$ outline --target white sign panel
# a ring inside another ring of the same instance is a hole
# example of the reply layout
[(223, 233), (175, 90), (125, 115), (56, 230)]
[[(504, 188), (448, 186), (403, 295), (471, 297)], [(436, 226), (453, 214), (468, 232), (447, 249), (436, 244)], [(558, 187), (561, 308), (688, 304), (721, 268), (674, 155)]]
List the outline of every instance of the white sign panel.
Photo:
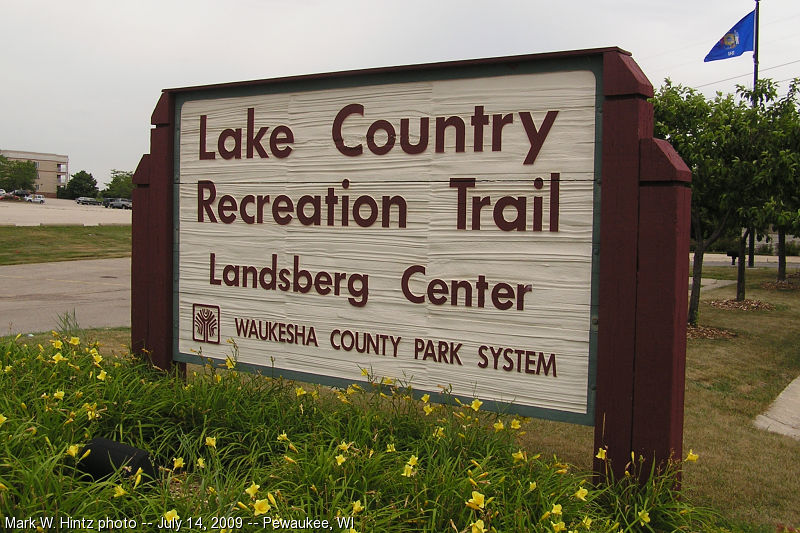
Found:
[(588, 406), (596, 126), (596, 79), (589, 70), (430, 81), (186, 100), (180, 107), (176, 254), (177, 334), (179, 352), (223, 359), (231, 354), (230, 338), (239, 346), (239, 362), (278, 369), (284, 374), (309, 380), (336, 378), (347, 382), (364, 381), (361, 370), (407, 382), (417, 390), (436, 392), (446, 386), (462, 397), (509, 403), (522, 408), (586, 414)]

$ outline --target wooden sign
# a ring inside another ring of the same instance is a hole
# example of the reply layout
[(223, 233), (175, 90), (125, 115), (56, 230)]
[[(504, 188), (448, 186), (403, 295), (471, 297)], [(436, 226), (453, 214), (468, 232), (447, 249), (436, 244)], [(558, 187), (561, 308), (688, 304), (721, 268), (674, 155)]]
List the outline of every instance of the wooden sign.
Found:
[[(366, 380), (364, 373), (434, 394), (445, 388), (466, 401), (479, 396), (484, 407), (597, 426), (599, 443), (608, 443), (609, 414), (624, 402), (626, 454), (635, 440), (633, 396), (646, 392), (635, 383), (661, 380), (637, 362), (639, 334), (661, 330), (669, 334), (655, 365), (671, 366), (667, 382), (677, 390), (678, 371), (672, 363), (681, 352), (680, 309), (685, 307), (685, 276), (688, 239), (688, 172), (668, 145), (652, 140), (652, 111), (645, 99), (653, 89), (627, 54), (616, 48), (338, 73), (166, 90), (155, 111), (151, 155), (145, 156), (135, 176), (133, 346), (160, 352), (152, 356), (160, 365), (198, 361), (198, 354), (222, 361), (236, 353), (240, 365), (289, 378), (338, 386)], [(651, 296), (638, 292), (650, 275), (674, 287)], [(647, 271), (639, 267), (671, 247), (667, 260)], [(657, 183), (661, 197), (645, 210), (643, 200)], [(647, 218), (673, 220), (671, 227), (650, 227)]]

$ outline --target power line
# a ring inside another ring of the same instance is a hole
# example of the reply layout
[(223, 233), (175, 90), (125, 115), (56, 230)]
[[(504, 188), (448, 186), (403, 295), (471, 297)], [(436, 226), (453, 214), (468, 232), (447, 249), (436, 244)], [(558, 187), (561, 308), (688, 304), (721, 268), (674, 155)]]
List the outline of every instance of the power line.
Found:
[[(698, 88), (707, 86), (726, 81), (728, 81), (745, 76), (749, 76), (752, 75), (752, 72), (742, 74), (719, 80), (696, 86)], [(759, 68), (759, 72), (762, 72), (778, 68), (792, 64), (800, 62), (800, 59), (792, 61), (771, 67), (760, 69)], [(786, 81), (785, 79), (781, 81)]]

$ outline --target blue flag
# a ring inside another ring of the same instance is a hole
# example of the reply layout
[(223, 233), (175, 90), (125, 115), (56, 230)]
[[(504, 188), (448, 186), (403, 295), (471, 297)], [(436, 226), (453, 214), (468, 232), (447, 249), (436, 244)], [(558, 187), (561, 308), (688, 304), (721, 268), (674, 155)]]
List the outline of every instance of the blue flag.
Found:
[(755, 10), (745, 16), (724, 35), (715, 45), (705, 57), (704, 62), (725, 59), (739, 56), (746, 51), (754, 51), (755, 17)]

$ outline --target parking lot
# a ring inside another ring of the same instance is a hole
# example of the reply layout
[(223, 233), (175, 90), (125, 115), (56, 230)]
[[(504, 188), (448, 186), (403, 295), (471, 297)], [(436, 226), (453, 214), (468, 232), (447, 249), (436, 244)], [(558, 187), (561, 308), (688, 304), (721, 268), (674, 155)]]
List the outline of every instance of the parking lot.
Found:
[(47, 198), (44, 204), (37, 204), (21, 201), (0, 201), (0, 225), (13, 225), (18, 226), (76, 224), (85, 226), (116, 224), (131, 224), (132, 216), (132, 210), (105, 208), (101, 206), (89, 205), (79, 205), (73, 200)]

